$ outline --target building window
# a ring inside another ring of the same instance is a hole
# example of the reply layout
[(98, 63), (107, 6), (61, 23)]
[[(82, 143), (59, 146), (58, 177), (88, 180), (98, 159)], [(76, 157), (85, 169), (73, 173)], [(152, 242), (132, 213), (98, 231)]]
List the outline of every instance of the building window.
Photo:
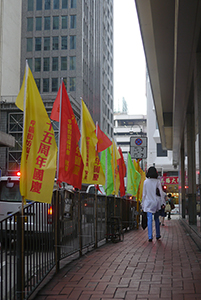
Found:
[(62, 29), (67, 29), (67, 16), (62, 16)]
[(67, 70), (67, 57), (61, 57), (61, 70)]
[(43, 92), (49, 92), (49, 78), (44, 78), (43, 81)]
[(51, 0), (45, 0), (45, 10), (50, 10), (50, 6)]
[(40, 72), (41, 70), (41, 58), (35, 58), (35, 72)]
[(76, 28), (76, 15), (71, 15), (70, 18), (70, 28), (72, 29)]
[(167, 150), (163, 150), (162, 147), (161, 143), (157, 143), (157, 157), (167, 157)]
[(62, 0), (62, 9), (67, 9), (68, 7), (68, 0)]
[[(8, 125), (8, 133), (13, 133), (19, 132), (19, 133), (21, 136), (22, 137), (23, 123), (23, 114), (19, 113), (9, 113), (8, 118), (9, 116)], [(22, 147), (17, 143), (16, 142), (15, 149), (16, 150), (22, 150)]]
[(75, 91), (76, 89), (75, 81), (75, 77), (71, 77), (69, 78), (70, 86), (70, 91)]
[(53, 19), (53, 30), (55, 30), (59, 29), (59, 16), (54, 16)]
[(36, 10), (42, 10), (42, 0), (36, 0)]
[(28, 0), (28, 11), (33, 11), (33, 0)]
[(28, 64), (29, 67), (32, 72), (33, 63), (33, 59), (32, 58), (28, 58), (27, 60)]
[(35, 79), (36, 84), (39, 91), (40, 93), (40, 79)]
[(59, 9), (59, 0), (54, 0), (53, 3), (53, 9)]
[(44, 51), (46, 51), (50, 50), (50, 37), (45, 37), (44, 40)]
[(76, 56), (70, 56), (70, 70), (76, 70)]
[(31, 38), (27, 38), (27, 52), (31, 52), (33, 49), (33, 39)]
[(45, 57), (43, 61), (43, 71), (49, 71), (50, 69), (50, 61), (49, 57)]
[(39, 37), (35, 38), (35, 51), (41, 51), (41, 39), (42, 38)]
[(157, 120), (156, 121), (156, 129), (160, 129), (159, 128)]
[(76, 0), (71, 0), (71, 8), (76, 8)]
[(44, 30), (50, 30), (50, 17), (44, 17)]
[(61, 39), (61, 48), (62, 50), (66, 50), (67, 48), (67, 36), (62, 36)]
[(58, 71), (58, 57), (52, 57), (52, 71)]
[(52, 40), (52, 50), (58, 50), (59, 48), (59, 37), (57, 36), (55, 37), (53, 37)]
[(40, 17), (36, 17), (36, 31), (38, 31), (42, 30), (42, 18)]
[(52, 92), (57, 92), (58, 90), (58, 78), (52, 78)]
[(33, 31), (33, 18), (27, 18), (27, 31)]
[(76, 36), (70, 36), (70, 49), (76, 49)]

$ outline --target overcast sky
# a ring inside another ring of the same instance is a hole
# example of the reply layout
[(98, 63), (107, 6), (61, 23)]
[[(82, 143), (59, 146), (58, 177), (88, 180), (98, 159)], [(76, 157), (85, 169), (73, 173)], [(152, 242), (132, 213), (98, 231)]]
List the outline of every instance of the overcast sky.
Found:
[(123, 96), (128, 104), (128, 114), (146, 114), (145, 78), (145, 60), (137, 14), (134, 0), (114, 0), (114, 105), (117, 110), (120, 104), (120, 108)]

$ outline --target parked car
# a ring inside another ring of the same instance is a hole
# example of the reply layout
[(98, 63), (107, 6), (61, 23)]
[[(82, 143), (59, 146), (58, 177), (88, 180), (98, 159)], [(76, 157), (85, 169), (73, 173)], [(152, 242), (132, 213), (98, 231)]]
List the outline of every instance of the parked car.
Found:
[[(31, 239), (36, 238), (41, 241), (45, 242), (50, 233), (54, 232), (53, 228), (56, 216), (55, 213), (55, 206), (57, 194), (57, 188), (59, 193), (60, 208), (61, 210), (60, 215), (62, 219), (61, 235), (70, 236), (73, 234), (77, 234), (77, 224), (74, 216), (75, 214), (75, 207), (73, 199), (73, 193), (67, 188), (66, 184), (62, 184), (60, 188), (54, 186), (52, 196), (52, 203), (50, 204), (31, 201), (27, 201), (26, 205), (24, 205), (24, 214), (23, 212), (25, 236), (26, 234)], [(13, 239), (13, 232), (17, 225), (17, 215), (16, 213), (20, 211), (22, 206), (22, 199), (19, 186), (20, 176), (4, 176), (0, 178), (0, 218), (2, 238), (4, 239)]]
[(22, 203), (22, 199), (19, 188), (19, 184), (20, 176), (15, 175), (17, 176), (4, 176), (0, 177), (0, 220), (4, 219), (5, 218), (13, 213), (17, 212), (21, 207)]

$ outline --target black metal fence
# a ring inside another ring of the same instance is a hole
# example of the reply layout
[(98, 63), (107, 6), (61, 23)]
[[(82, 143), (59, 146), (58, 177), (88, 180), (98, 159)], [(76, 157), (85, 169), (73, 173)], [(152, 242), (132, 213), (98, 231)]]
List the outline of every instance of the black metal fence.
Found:
[(102, 243), (107, 242), (110, 235), (110, 218), (117, 216), (121, 218), (124, 230), (134, 229), (137, 225), (136, 216), (136, 201), (113, 197), (108, 197), (100, 195), (95, 195), (79, 192), (73, 193), (62, 189), (53, 192), (52, 205), (35, 202), (25, 206), (23, 212), (18, 212), (9, 216), (0, 222), (0, 261), (1, 265), (0, 274), (0, 295), (2, 300), (7, 299), (28, 299), (46, 276), (55, 267), (58, 272), (60, 261), (74, 253), (79, 253), (80, 257), (83, 251), (90, 246), (97, 247)]

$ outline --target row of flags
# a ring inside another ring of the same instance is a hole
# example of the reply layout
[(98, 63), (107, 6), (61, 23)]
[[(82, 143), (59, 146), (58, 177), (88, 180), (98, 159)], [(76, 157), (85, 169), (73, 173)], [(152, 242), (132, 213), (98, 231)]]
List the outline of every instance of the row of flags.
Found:
[[(67, 92), (64, 83), (62, 81), (49, 118), (38, 90), (32, 74), (27, 62), (26, 65), (25, 73), (21, 89), (16, 100), (16, 106), (24, 112), (23, 141), (23, 145), (20, 172), (21, 170), (20, 189), (21, 195), (26, 199), (47, 203), (51, 203), (52, 194), (56, 172), (57, 183), (65, 182), (81, 190), (82, 183), (99, 185), (103, 185), (107, 195), (114, 194), (123, 197), (127, 192), (141, 200), (142, 194), (143, 183), (145, 179), (145, 174), (136, 161), (131, 159), (130, 153), (128, 153), (127, 168), (125, 164), (121, 148), (117, 148), (114, 138), (111, 142), (106, 134), (102, 131), (97, 123), (95, 125), (85, 103), (81, 99), (81, 134), (78, 126)], [(56, 143), (52, 126), (50, 119), (59, 122), (59, 131), (58, 150)], [(127, 186), (125, 190), (124, 179), (127, 172)], [(81, 152), (78, 144), (81, 138)]]

